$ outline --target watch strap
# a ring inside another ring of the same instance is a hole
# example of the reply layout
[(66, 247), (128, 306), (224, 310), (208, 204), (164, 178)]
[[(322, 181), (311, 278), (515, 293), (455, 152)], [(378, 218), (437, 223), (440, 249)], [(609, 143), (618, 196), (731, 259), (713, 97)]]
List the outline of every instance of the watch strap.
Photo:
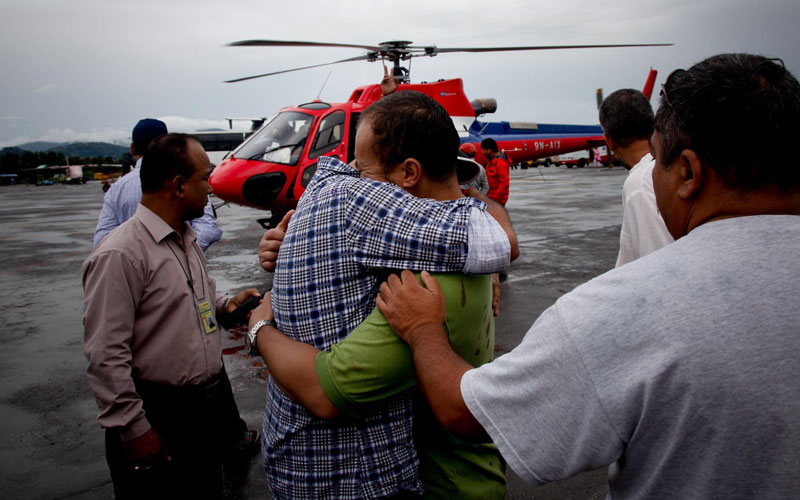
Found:
[(248, 332), (246, 336), (246, 347), (248, 347), (248, 350), (251, 355), (257, 355), (258, 353), (256, 340), (258, 331), (265, 326), (270, 325), (275, 326), (274, 322), (270, 320), (258, 320)]

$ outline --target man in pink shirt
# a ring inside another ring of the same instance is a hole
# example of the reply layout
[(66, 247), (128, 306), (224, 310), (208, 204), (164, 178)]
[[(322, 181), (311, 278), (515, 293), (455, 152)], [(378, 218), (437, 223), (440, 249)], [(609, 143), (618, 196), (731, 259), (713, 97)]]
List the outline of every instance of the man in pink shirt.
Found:
[(210, 162), (199, 142), (183, 134), (168, 134), (154, 140), (144, 157), (141, 169), (142, 199), (134, 215), (103, 240), (83, 264), (85, 352), (89, 361), (88, 380), (99, 407), (98, 422), (106, 431), (106, 453), (117, 498), (213, 498), (221, 496), (221, 450), (247, 431), (239, 415), (221, 359), (221, 341), (217, 318), (233, 310), (249, 296), (258, 294), (255, 289), (246, 290), (233, 297), (218, 296), (193, 230), (187, 222), (201, 215), (207, 202)]

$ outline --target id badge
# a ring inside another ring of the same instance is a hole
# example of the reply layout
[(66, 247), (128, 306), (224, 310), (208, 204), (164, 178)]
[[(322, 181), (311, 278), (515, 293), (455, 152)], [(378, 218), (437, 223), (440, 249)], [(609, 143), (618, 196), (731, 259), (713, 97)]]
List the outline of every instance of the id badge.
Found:
[(216, 332), (218, 328), (214, 313), (208, 300), (202, 300), (198, 303), (198, 307), (201, 319), (205, 329), (206, 334), (210, 334)]

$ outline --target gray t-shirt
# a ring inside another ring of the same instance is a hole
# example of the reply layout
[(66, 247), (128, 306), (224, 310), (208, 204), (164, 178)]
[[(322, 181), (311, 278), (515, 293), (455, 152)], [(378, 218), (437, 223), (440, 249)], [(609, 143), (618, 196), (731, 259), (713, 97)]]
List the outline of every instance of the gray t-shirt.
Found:
[(800, 224), (800, 216), (752, 216), (705, 223), (675, 243), (603, 275), (575, 289), (542, 314), (516, 349), (493, 362), (465, 373), (460, 388), (469, 409), (488, 432), (512, 468), (529, 482), (547, 482), (611, 464), (609, 476), (611, 498), (791, 498), (800, 494)]

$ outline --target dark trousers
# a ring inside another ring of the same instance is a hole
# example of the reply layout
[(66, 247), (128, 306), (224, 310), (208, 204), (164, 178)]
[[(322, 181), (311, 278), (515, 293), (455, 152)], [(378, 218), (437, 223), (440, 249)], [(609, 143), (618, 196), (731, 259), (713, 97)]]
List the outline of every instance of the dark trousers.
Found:
[(221, 372), (206, 383), (195, 386), (173, 387), (135, 379), (136, 389), (143, 401), (145, 414), (150, 424), (161, 437), (172, 459), (169, 463), (134, 469), (134, 465), (125, 457), (118, 431), (114, 429), (106, 429), (106, 454), (117, 500), (147, 498), (220, 498), (222, 494), (221, 453), (240, 440), (246, 430), (245, 423), (240, 419), (228, 377), (223, 367)]

